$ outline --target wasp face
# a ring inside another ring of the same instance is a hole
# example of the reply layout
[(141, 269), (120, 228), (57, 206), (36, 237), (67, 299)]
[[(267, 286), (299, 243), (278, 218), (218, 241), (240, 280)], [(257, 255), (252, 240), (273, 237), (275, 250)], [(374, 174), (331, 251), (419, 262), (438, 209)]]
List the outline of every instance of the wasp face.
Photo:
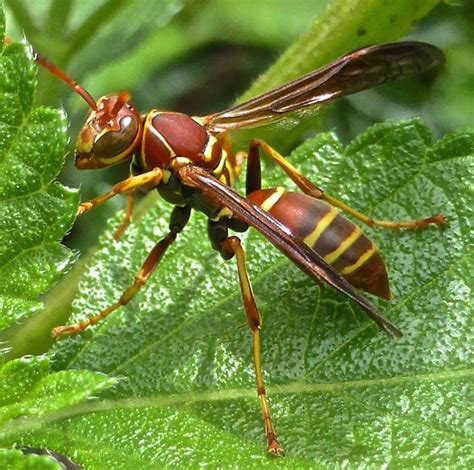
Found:
[(117, 95), (108, 95), (101, 98), (97, 101), (97, 109), (91, 111), (84, 126), (79, 134), (76, 145), (76, 168), (81, 169), (93, 169), (102, 168), (116, 164), (131, 157), (138, 147), (141, 133), (141, 118), (129, 100), (128, 94), (124, 93)]

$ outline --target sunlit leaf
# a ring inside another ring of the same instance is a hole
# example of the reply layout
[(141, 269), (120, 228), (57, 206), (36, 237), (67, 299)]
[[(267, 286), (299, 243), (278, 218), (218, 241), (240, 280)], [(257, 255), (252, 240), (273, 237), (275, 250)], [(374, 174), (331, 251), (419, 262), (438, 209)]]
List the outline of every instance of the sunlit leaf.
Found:
[[(0, 441), (3, 441), (6, 434), (10, 439), (18, 430), (22, 430), (26, 427), (31, 430), (42, 425), (56, 413), (80, 402), (103, 389), (117, 382), (98, 372), (84, 371), (70, 371), (50, 372), (50, 359), (44, 356), (14, 359), (0, 368)], [(0, 468), (63, 468), (57, 466), (52, 459), (38, 456), (22, 456), (21, 452), (12, 450), (0, 449)], [(21, 437), (14, 441), (16, 447), (24, 448)]]

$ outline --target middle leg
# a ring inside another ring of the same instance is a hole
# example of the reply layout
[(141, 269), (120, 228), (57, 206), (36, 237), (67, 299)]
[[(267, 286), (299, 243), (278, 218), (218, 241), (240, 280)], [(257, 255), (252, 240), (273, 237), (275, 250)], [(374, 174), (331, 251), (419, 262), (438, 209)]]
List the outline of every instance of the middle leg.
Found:
[(118, 301), (114, 303), (99, 313), (76, 324), (70, 325), (60, 326), (53, 329), (52, 334), (53, 338), (65, 335), (76, 334), (81, 332), (105, 318), (121, 307), (127, 305), (150, 278), (153, 273), (171, 244), (176, 240), (177, 234), (181, 232), (187, 223), (191, 212), (188, 207), (180, 207), (176, 206), (173, 210), (170, 220), (170, 232), (156, 244), (150, 252), (138, 272), (132, 285), (123, 292)]
[(235, 256), (237, 261), (239, 279), (242, 297), (248, 324), (252, 332), (252, 348), (258, 397), (260, 402), (262, 413), (267, 444), (267, 449), (269, 454), (276, 456), (283, 454), (283, 450), (277, 438), (271, 415), (269, 406), (266, 395), (266, 391), (263, 377), (261, 361), (261, 339), (260, 334), (262, 322), (246, 267), (246, 261), (245, 252), (238, 237), (233, 236), (227, 237), (227, 223), (226, 218), (216, 222), (209, 221), (208, 230), (209, 237), (214, 248), (218, 249), (224, 259), (229, 259)]

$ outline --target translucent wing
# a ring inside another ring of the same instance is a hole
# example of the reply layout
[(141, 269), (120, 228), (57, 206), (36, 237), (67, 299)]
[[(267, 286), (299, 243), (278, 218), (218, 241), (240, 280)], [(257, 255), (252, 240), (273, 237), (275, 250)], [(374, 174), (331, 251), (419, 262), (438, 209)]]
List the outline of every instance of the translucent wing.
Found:
[(203, 169), (198, 167), (188, 165), (180, 170), (180, 175), (184, 183), (190, 186), (197, 187), (210, 198), (217, 201), (224, 206), (230, 209), (234, 215), (255, 228), (307, 274), (319, 281), (323, 281), (350, 298), (360, 305), (367, 313), (386, 333), (395, 338), (400, 338), (403, 334), (387, 318), (380, 314), (372, 304), (365, 298), (344, 278), (328, 264), (314, 251), (301, 241), (293, 236), (288, 229), (272, 216), (251, 201), (241, 196), (228, 186), (222, 183)]
[(262, 125), (281, 118), (287, 113), (328, 102), (343, 96), (374, 87), (386, 82), (428, 70), (443, 63), (445, 59), (443, 52), (434, 46), (420, 42), (398, 42), (364, 48), (346, 55), (332, 63), (253, 99), (224, 111), (203, 118), (209, 131), (216, 133), (243, 127)]

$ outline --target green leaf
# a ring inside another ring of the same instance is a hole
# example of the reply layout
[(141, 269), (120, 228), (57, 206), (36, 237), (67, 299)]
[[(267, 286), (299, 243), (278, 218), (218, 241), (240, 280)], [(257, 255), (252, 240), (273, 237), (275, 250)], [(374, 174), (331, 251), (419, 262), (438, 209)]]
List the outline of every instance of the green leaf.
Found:
[(26, 455), (18, 450), (14, 450), (0, 449), (0, 467), (5, 470), (60, 470), (64, 468), (57, 462), (48, 457), (35, 455)]
[(0, 384), (2, 395), (0, 402), (0, 424), (3, 428), (15, 419), (26, 420), (31, 417), (40, 418), (56, 411), (80, 402), (92, 394), (115, 382), (103, 374), (95, 372), (70, 370), (50, 373), (51, 360), (45, 356), (34, 356), (14, 360), (2, 366), (0, 370)]
[[(474, 147), (474, 131), (458, 131), (433, 144), (429, 130), (417, 119), (374, 126), (345, 148), (332, 133), (321, 134), (298, 148), (290, 157), (293, 164), (330, 193), (377, 218), (415, 219), (443, 211), (450, 221), (446, 226), (414, 231), (365, 230), (377, 243), (388, 267), (394, 294), (392, 303), (375, 302), (405, 332), (402, 341), (390, 341), (354, 304), (325, 286), (320, 288), (254, 232), (243, 235), (248, 254), (248, 267), (263, 316), (263, 366), (277, 430), (287, 455), (276, 462), (266, 457), (250, 349), (251, 335), (245, 325), (234, 261), (224, 262), (212, 251), (206, 238), (204, 217), (197, 213), (142, 292), (127, 306), (81, 336), (62, 340), (54, 350), (57, 369), (91, 369), (124, 378), (112, 389), (101, 394), (101, 400), (49, 417), (47, 426), (24, 437), (29, 446), (54, 448), (91, 468), (168, 466), (193, 467), (198, 465), (251, 467), (362, 466), (473, 467), (471, 412), (467, 404), (472, 399), (473, 359), (473, 331), (470, 283), (472, 276), (472, 178)], [(122, 290), (130, 284), (147, 252), (166, 230), (169, 207), (159, 201), (137, 225), (132, 226), (121, 241), (114, 243), (111, 234), (123, 215), (115, 217), (80, 287), (73, 322), (94, 314), (117, 300)], [(268, 176), (267, 185), (292, 186), (277, 168)]]
[[(36, 426), (40, 426), (47, 417), (54, 413), (78, 403), (103, 389), (112, 385), (116, 381), (100, 373), (88, 371), (62, 371), (51, 374), (50, 367), (50, 359), (44, 356), (38, 356), (13, 360), (4, 365), (0, 369), (0, 442), (5, 443), (5, 434), (11, 439), (6, 445), (13, 443), (18, 447), (28, 447), (23, 445), (21, 436), (15, 440), (11, 440), (17, 429), (22, 429), (26, 426), (30, 431)], [(10, 450), (0, 449), (0, 468), (62, 468), (55, 465), (51, 459), (36, 456), (22, 457), (21, 452)]]
[[(0, 330), (8, 327), (40, 310), (42, 305), (37, 298), (51, 287), (70, 266), (74, 255), (58, 242), (67, 233), (73, 222), (78, 202), (78, 193), (57, 183), (54, 179), (63, 165), (67, 138), (67, 123), (63, 112), (47, 108), (32, 108), (36, 69), (24, 44), (13, 44), (5, 47), (0, 58), (0, 237)], [(0, 21), (4, 30), (3, 10)]]
[[(74, 255), (58, 242), (72, 225), (78, 202), (78, 193), (53, 182), (63, 163), (67, 138), (65, 113), (47, 108), (32, 108), (36, 69), (24, 44), (13, 44), (3, 48), (0, 58), (0, 237), (2, 241), (0, 249), (0, 329), (12, 327), (1, 335), (2, 346), (8, 348), (14, 343), (5, 340), (15, 339), (16, 323), (41, 310), (43, 304), (36, 299), (53, 285), (71, 264)], [(33, 421), (62, 410), (81, 401), (115, 382), (104, 374), (88, 371), (72, 371), (50, 372), (50, 359), (43, 357), (28, 357), (10, 362), (0, 367), (0, 440), (7, 428), (9, 438), (14, 435), (16, 426), (34, 429)], [(51, 458), (33, 455), (26, 456), (17, 450), (0, 449), (0, 467), (5, 469), (62, 468)], [(1, 443), (7, 446), (22, 446), (21, 438)], [(1, 39), (3, 44), (4, 16), (0, 8), (0, 21)], [(47, 321), (44, 325), (37, 324), (38, 329), (51, 327)]]
[[(311, 0), (299, 0), (298, 9), (288, 2), (275, 2), (271, 0), (262, 0), (257, 3), (211, 0), (204, 2), (197, 2), (177, 0), (149, 0), (145, 9), (142, 0), (129, 1), (120, 5), (119, 14), (107, 22), (91, 42), (90, 37), (79, 38), (87, 44), (74, 60), (72, 71), (75, 77), (85, 76), (81, 81), (94, 96), (109, 93), (111, 89), (132, 89), (135, 95), (147, 95), (142, 98), (150, 104), (155, 97), (161, 105), (185, 86), (191, 89), (197, 86), (200, 79), (195, 73), (188, 77), (182, 73), (171, 87), (169, 81), (161, 83), (160, 75), (168, 73), (167, 68), (188, 58), (215, 42), (254, 47), (285, 47), (309, 26), (311, 18), (325, 8), (325, 2), (316, 3)], [(97, 47), (97, 44), (114, 44), (113, 48)], [(86, 3), (82, 8), (91, 9)], [(72, 36), (79, 35), (77, 30)], [(149, 85), (151, 77), (153, 85)]]

